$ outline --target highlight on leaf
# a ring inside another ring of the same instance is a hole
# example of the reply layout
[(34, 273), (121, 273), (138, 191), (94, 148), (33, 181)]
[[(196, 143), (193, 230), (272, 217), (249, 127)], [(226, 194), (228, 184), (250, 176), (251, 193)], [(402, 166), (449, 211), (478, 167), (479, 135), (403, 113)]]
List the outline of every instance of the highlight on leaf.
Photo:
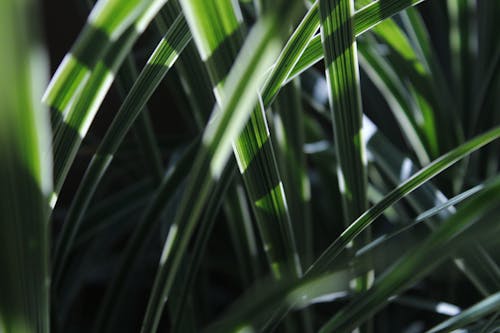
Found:
[(0, 8), (0, 158), (0, 333), (69, 332), (286, 332), (491, 332), (500, 326), (499, 310), (500, 270), (499, 226), (500, 168), (500, 36), (494, 28), (500, 13), (500, 1), (437, 0), (70, 0), (64, 1), (2, 0)]

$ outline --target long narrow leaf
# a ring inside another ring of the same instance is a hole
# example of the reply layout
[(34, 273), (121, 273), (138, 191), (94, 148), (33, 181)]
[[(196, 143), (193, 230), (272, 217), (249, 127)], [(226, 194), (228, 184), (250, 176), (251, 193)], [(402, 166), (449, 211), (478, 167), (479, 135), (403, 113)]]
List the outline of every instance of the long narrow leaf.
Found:
[(0, 265), (1, 269), (0, 280), (0, 331), (7, 333), (46, 333), (50, 331), (49, 318), (49, 220), (49, 209), (48, 202), (52, 186), (52, 172), (50, 142), (50, 130), (48, 110), (41, 103), (42, 90), (45, 86), (48, 72), (48, 63), (40, 37), (40, 26), (37, 12), (39, 5), (36, 1), (5, 0), (0, 2), (0, 44), (5, 46), (0, 55)]
[(59, 117), (63, 117), (63, 112), (88, 78), (97, 63), (104, 56), (111, 46), (135, 20), (145, 8), (153, 0), (133, 0), (129, 1), (124, 5), (122, 1), (116, 0), (100, 0), (95, 6), (88, 18), (86, 24), (72, 48), (70, 52), (64, 58), (45, 93), (44, 100), (48, 105), (60, 113)]
[[(276, 7), (256, 23), (242, 49), (227, 79), (220, 110), (216, 110), (203, 136), (202, 142), (203, 146), (193, 164), (193, 176), (189, 181), (174, 222), (170, 228), (168, 237), (163, 251), (159, 269), (151, 295), (141, 332), (153, 332), (157, 327), (165, 301), (168, 297), (177, 269), (186, 249), (188, 241), (215, 180), (219, 179), (228, 160), (231, 149), (231, 144), (240, 132), (252, 109), (257, 101), (256, 91), (262, 82), (262, 77), (266, 68), (271, 65), (278, 55), (280, 45), (286, 32), (282, 21), (289, 22), (295, 14), (295, 5), (290, 8), (288, 4), (281, 1), (276, 3)], [(196, 2), (181, 2), (189, 22), (201, 14), (195, 11)], [(199, 198), (194, 202), (190, 201), (193, 196)], [(282, 17), (278, 21), (278, 11)]]
[(449, 332), (456, 329), (463, 327), (493, 312), (500, 310), (500, 291), (483, 300), (466, 310), (465, 310), (458, 315), (451, 318), (447, 320), (427, 331), (427, 333)]
[[(98, 148), (86, 172), (73, 201), (61, 234), (59, 239), (54, 262), (55, 272), (54, 280), (57, 285), (66, 260), (83, 215), (98, 184), (112, 160), (114, 155), (129, 129), (158, 84), (176, 60), (189, 40), (186, 33), (187, 26), (181, 14), (161, 41), (132, 88)], [(158, 67), (162, 70), (157, 71)]]
[(60, 117), (60, 122), (53, 124), (55, 128), (54, 139), (54, 162), (55, 192), (51, 204), (54, 205), (58, 194), (62, 186), (79, 147), (89, 128), (103, 100), (113, 81), (118, 70), (134, 43), (146, 28), (155, 15), (168, 0), (151, 0), (136, 19), (133, 25), (129, 26), (116, 41), (112, 42), (109, 48), (101, 58), (96, 59), (96, 64), (87, 81), (82, 87), (81, 91), (75, 96), (75, 100), (69, 107), (66, 114)]
[(477, 222), (487, 230), (494, 229), (496, 220), (489, 214), (498, 213), (497, 199), (500, 192), (500, 177), (486, 187), (484, 191), (460, 209), (425, 240), (414, 249), (406, 254), (377, 280), (373, 288), (357, 297), (340, 311), (320, 329), (320, 333), (333, 332), (346, 332), (365, 320), (388, 301), (389, 297), (398, 293), (427, 274), (442, 261), (450, 255), (450, 250), (455, 249), (477, 235), (472, 233), (468, 236), (463, 233)]
[[(258, 225), (273, 272), (279, 278), (288, 270), (300, 274), (300, 268), (295, 261), (297, 257), (294, 240), (289, 218), (288, 206), (283, 192), (281, 176), (278, 171), (267, 122), (263, 109), (259, 104), (252, 113), (248, 122), (240, 135), (233, 145), (233, 150), (256, 216)], [(205, 61), (214, 89), (218, 102), (222, 103), (224, 81), (233, 62), (242, 39), (242, 26), (238, 19), (231, 1), (221, 1), (217, 3), (206, 2), (198, 4), (196, 10), (209, 14), (195, 22), (189, 22), (194, 27), (193, 34), (201, 54), (205, 57)]]
[[(324, 52), (325, 66), (333, 129), (337, 164), (337, 176), (342, 202), (342, 207), (345, 227), (352, 222), (367, 209), (367, 178), (365, 148), (362, 130), (362, 117), (361, 98), (357, 49), (353, 27), (352, 14), (354, 10), (354, 0), (320, 0), (321, 35)], [(357, 292), (369, 288), (373, 277), (369, 275), (355, 278)], [(354, 247), (358, 248), (370, 241), (370, 231), (366, 230), (363, 239), (359, 239), (354, 243)]]
[(314, 274), (327, 270), (328, 266), (345, 247), (351, 241), (377, 218), (383, 213), (385, 209), (401, 199), (403, 197), (417, 188), (462, 158), (467, 156), (476, 150), (493, 141), (500, 137), (500, 127), (496, 127), (480, 136), (468, 141), (434, 161), (430, 164), (415, 174), (388, 194), (378, 203), (365, 212), (342, 233), (322, 254), (311, 267), (307, 273)]
[[(411, 6), (416, 5), (426, 0), (379, 0), (372, 2), (368, 5), (356, 11), (353, 15), (352, 19), (354, 22), (353, 30), (356, 37), (362, 34), (391, 16)], [(320, 33), (311, 39), (299, 61), (290, 73), (287, 80), (291, 80), (292, 79), (324, 58)]]

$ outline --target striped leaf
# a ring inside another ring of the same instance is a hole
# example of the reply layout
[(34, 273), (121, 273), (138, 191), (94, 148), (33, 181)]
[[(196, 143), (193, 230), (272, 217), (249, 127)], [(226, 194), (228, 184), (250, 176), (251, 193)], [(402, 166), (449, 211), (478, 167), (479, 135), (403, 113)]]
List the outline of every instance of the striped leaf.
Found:
[[(256, 91), (261, 84), (264, 72), (276, 59), (287, 28), (282, 22), (289, 22), (295, 14), (295, 8), (281, 2), (276, 3), (276, 7), (256, 23), (241, 50), (228, 76), (223, 90), (221, 108), (217, 109), (203, 135), (202, 146), (193, 164), (192, 172), (177, 214), (170, 228), (164, 249), (141, 331), (150, 332), (155, 331), (161, 315), (164, 303), (168, 296), (181, 260), (186, 249), (187, 244), (215, 181), (219, 179), (228, 160), (231, 150), (231, 144), (240, 132), (249, 116), (257, 100)], [(181, 3), (191, 28), (195, 42), (197, 37), (195, 31), (200, 30), (205, 22), (204, 13), (197, 11), (199, 3), (186, 1)], [(202, 59), (206, 60), (208, 55), (202, 53)], [(282, 20), (276, 19), (279, 11)], [(207, 42), (200, 42), (199, 46)], [(284, 19), (283, 13), (287, 14)]]
[(55, 270), (54, 279), (56, 285), (64, 268), (67, 258), (84, 213), (99, 183), (112, 160), (115, 153), (126, 134), (161, 80), (172, 66), (188, 42), (187, 26), (183, 16), (179, 16), (162, 39), (127, 96), (96, 152), (81, 182), (66, 219), (57, 247), (54, 263)]
[[(387, 302), (390, 296), (397, 294), (426, 275), (435, 267), (450, 255), (451, 251), (458, 248), (476, 237), (478, 233), (483, 235), (495, 230), (495, 219), (493, 215), (498, 213), (497, 198), (500, 192), (500, 179), (499, 177), (483, 190), (480, 194), (465, 205), (433, 232), (426, 240), (404, 255), (376, 281), (372, 288), (356, 297), (321, 328), (319, 332), (347, 332), (365, 320)], [(473, 228), (475, 223), (480, 225), (479, 231), (466, 233), (467, 230)]]
[[(149, 23), (167, 0), (147, 1), (147, 6), (141, 7), (139, 14), (129, 26), (120, 34), (119, 38), (109, 40), (109, 46), (103, 54), (92, 52), (93, 56), (100, 55), (95, 59), (95, 63), (87, 78), (82, 84), (78, 94), (74, 96), (74, 101), (63, 114), (53, 118), (54, 136), (54, 155), (55, 192), (51, 204), (54, 206), (67, 174), (79, 147), (89, 128), (103, 100), (113, 81), (118, 70), (137, 39), (147, 27)], [(120, 27), (124, 24), (117, 21), (120, 16), (113, 16), (108, 13), (113, 27)], [(99, 10), (99, 4), (96, 4), (90, 18)], [(71, 89), (72, 81), (66, 84), (62, 83), (62, 87)], [(53, 80), (60, 81), (57, 73)], [(77, 67), (86, 68), (77, 63)], [(61, 106), (53, 106), (60, 110)], [(65, 67), (60, 70), (65, 72)], [(76, 64), (70, 61), (69, 63)]]
[[(325, 66), (336, 152), (338, 185), (341, 194), (344, 225), (347, 226), (367, 209), (367, 178), (365, 148), (362, 131), (362, 117), (361, 98), (357, 49), (353, 27), (352, 15), (354, 10), (354, 0), (320, 0), (321, 34), (324, 52)], [(369, 275), (355, 278), (355, 290), (360, 291), (369, 288), (373, 277)], [(363, 239), (359, 239), (354, 244), (355, 249), (365, 245), (371, 239), (370, 230), (366, 230)]]
[[(248, 193), (253, 204), (252, 206), (273, 272), (277, 278), (289, 270), (299, 272), (295, 245), (290, 223), (288, 209), (282, 186), (282, 181), (277, 168), (275, 157), (264, 112), (262, 107), (257, 107), (252, 114), (249, 121), (232, 147)], [(232, 64), (241, 43), (243, 26), (239, 22), (231, 1), (214, 3), (210, 2), (205, 2), (196, 9), (208, 14), (204, 19), (189, 23), (197, 28), (193, 29), (195, 40), (209, 72), (217, 99), (220, 105), (223, 92), (224, 81)]]
[[(373, 161), (388, 178), (391, 186), (395, 186), (405, 181), (418, 170), (417, 166), (390, 141), (382, 133), (370, 119), (365, 116), (363, 120), (363, 126), (366, 134), (364, 138), (366, 142), (369, 159)], [(498, 272), (498, 266), (491, 261), (487, 252), (480, 245), (476, 245), (476, 254), (459, 253), (455, 259), (455, 264), (483, 295), (489, 295), (495, 292), (500, 282), (500, 276)], [(424, 217), (436, 210), (441, 209), (438, 218), (433, 221), (425, 221), (431, 229), (435, 229), (437, 223), (455, 213), (456, 209), (452, 207), (444, 194), (431, 182), (427, 182), (414, 192), (406, 196), (405, 200), (417, 211), (427, 211), (418, 216)], [(328, 120), (328, 102), (326, 94), (322, 94), (321, 91), (327, 91), (325, 79), (313, 71), (308, 71), (304, 77), (314, 82), (303, 86), (306, 94), (314, 97), (314, 107), (318, 108), (324, 118)], [(406, 225), (400, 229), (405, 230), (411, 226)], [(314, 87), (314, 91), (309, 90)], [(447, 204), (448, 208), (444, 209)]]
[(90, 14), (82, 31), (72, 47), (70, 52), (65, 56), (56, 73), (52, 79), (46, 91), (43, 99), (50, 107), (60, 114), (58, 117), (62, 117), (65, 110), (75, 96), (88, 79), (90, 74), (98, 63), (105, 55), (112, 45), (138, 17), (143, 11), (153, 0), (133, 0), (129, 1), (124, 5), (120, 0), (99, 0)]
[(388, 194), (378, 203), (366, 211), (343, 232), (322, 254), (311, 267), (306, 274), (315, 274), (326, 270), (328, 266), (345, 247), (358, 235), (378, 217), (383, 213), (386, 208), (395, 203), (408, 194), (459, 160), (467, 156), (476, 150), (493, 141), (500, 137), (500, 126), (493, 129), (475, 138), (470, 140), (437, 159), (402, 183)]
[[(412, 0), (408, 1), (402, 0), (379, 0), (372, 2), (368, 5), (358, 10), (352, 14), (353, 28), (353, 32), (356, 37), (364, 33), (393, 15), (411, 6), (416, 5), (426, 0)], [(320, 33), (311, 39), (299, 61), (294, 67), (288, 77), (288, 81), (306, 70), (322, 59), (324, 55), (323, 52), (322, 43)]]

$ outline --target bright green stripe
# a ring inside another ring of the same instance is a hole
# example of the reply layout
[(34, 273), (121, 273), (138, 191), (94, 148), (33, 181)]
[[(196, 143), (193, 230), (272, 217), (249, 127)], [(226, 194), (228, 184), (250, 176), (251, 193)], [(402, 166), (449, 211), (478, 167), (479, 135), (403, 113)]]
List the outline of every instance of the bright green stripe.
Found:
[(88, 18), (88, 22), (97, 28), (106, 32), (111, 38), (113, 40), (117, 39), (139, 16), (154, 0), (129, 0), (125, 1), (119, 0), (99, 0), (94, 7)]
[(43, 98), (45, 103), (63, 113), (66, 108), (82, 86), (84, 85), (90, 73), (98, 61), (106, 54), (112, 43), (112, 41), (107, 33), (91, 24), (87, 23), (80, 34), (69, 52), (65, 57), (60, 65), (51, 81)]
[(379, 203), (369, 209), (364, 213), (345, 230), (322, 254), (310, 268), (307, 274), (315, 274), (324, 272), (344, 248), (350, 242), (367, 227), (389, 207), (405, 196), (410, 193), (459, 160), (467, 156), (478, 149), (500, 137), (500, 127), (497, 127), (463, 144), (446, 154), (442, 156), (412, 176), (385, 196)]
[(48, 105), (62, 115), (65, 109), (69, 104), (71, 100), (78, 91), (84, 82), (88, 79), (90, 72), (88, 68), (87, 68), (70, 54), (66, 55), (51, 81), (43, 98), (44, 103)]
[(56, 134), (54, 142), (55, 150), (55, 177), (56, 181), (55, 192), (57, 196), (66, 177), (71, 164), (75, 157), (82, 140), (85, 136), (102, 102), (114, 79), (116, 73), (131, 49), (135, 41), (146, 27), (146, 23), (153, 18), (153, 14), (160, 9), (165, 0), (155, 0), (153, 1), (148, 1), (148, 5), (137, 19), (136, 24), (128, 27), (117, 40), (112, 43), (104, 57), (99, 61), (78, 97), (71, 107), (64, 119), (64, 124), (60, 124), (56, 129)]
[(283, 83), (301, 57), (309, 42), (319, 27), (319, 19), (318, 4), (316, 1), (307, 12), (307, 13), (288, 41), (280, 55), (262, 91), (262, 97), (263, 103), (266, 107), (270, 105), (273, 99), (277, 94)]
[[(269, 130), (264, 119), (265, 115), (262, 107), (258, 107), (251, 115), (248, 123), (235, 143), (235, 146), (237, 151), (236, 156), (241, 174), (244, 174), (257, 153), (260, 151), (264, 144), (269, 142)], [(256, 178), (257, 174), (255, 174)]]
[[(279, 214), (285, 214), (288, 212), (284, 208), (286, 207), (283, 198), (282, 194), (283, 192), (281, 183), (280, 183), (269, 192), (255, 202), (256, 206), (264, 212), (267, 213), (274, 214), (278, 213)], [(277, 208), (283, 210), (276, 212)]]
[[(297, 8), (280, 0), (274, 10), (269, 12), (256, 23), (245, 43), (235, 64), (228, 77), (223, 94), (224, 98), (217, 116), (213, 117), (203, 135), (203, 142), (204, 148), (200, 150), (193, 164), (193, 176), (189, 180), (176, 216), (173, 222), (163, 251), (159, 270), (157, 274), (141, 330), (143, 333), (156, 331), (160, 319), (164, 304), (169, 295), (181, 262), (184, 256), (190, 238), (193, 232), (206, 200), (215, 180), (219, 179), (231, 152), (231, 142), (235, 140), (249, 116), (258, 98), (255, 93), (262, 82), (262, 75), (277, 57), (282, 40), (286, 32), (287, 24), (294, 15)], [(192, 12), (185, 11), (186, 15), (194, 15), (187, 21), (196, 25), (197, 18)], [(212, 170), (211, 175), (201, 171), (208, 167)], [(193, 5), (187, 1), (180, 3), (184, 6)]]
[[(182, 2), (183, 9), (191, 27), (191, 32), (196, 43), (199, 49), (202, 60), (206, 61), (218, 47), (225, 42), (226, 38), (236, 32), (240, 27), (240, 23), (237, 19), (237, 15), (234, 14), (235, 8), (230, 0), (209, 1), (203, 0), (195, 0), (191, 1)], [(212, 18), (216, 18), (218, 24), (213, 24)], [(195, 17), (199, 18), (197, 21), (191, 19)]]
[(156, 7), (158, 2), (162, 3), (165, 0), (132, 0), (128, 1), (114, 0), (100, 0), (95, 6), (89, 17), (85, 26), (72, 47), (71, 51), (67, 54), (58, 68), (47, 89), (43, 98), (45, 103), (63, 113), (77, 93), (85, 83), (88, 76), (98, 62), (108, 51), (111, 46), (139, 16), (142, 13), (150, 7)]
[[(213, 86), (216, 87), (216, 95), (220, 94), (223, 83), (234, 61), (235, 56), (239, 51), (239, 47), (242, 43), (243, 39), (243, 34), (242, 25), (237, 18), (242, 14), (237, 12), (238, 8), (234, 6), (231, 0), (224, 0), (220, 1), (195, 1), (185, 6), (184, 10), (195, 15), (202, 15), (199, 20), (189, 22), (193, 36), (202, 59), (205, 63)], [(215, 97), (220, 99), (220, 95)], [(188, 19), (192, 16), (187, 15)]]
[[(367, 31), (372, 27), (380, 23), (384, 20), (404, 9), (417, 4), (426, 0), (378, 0), (362, 8), (354, 13), (353, 18), (354, 24), (353, 28), (355, 36), (357, 37)], [(320, 35), (316, 35), (309, 43), (300, 60), (294, 67), (287, 80), (289, 80), (301, 73), (323, 58), (323, 52)]]
[(326, 77), (329, 85), (330, 101), (339, 170), (338, 171), (339, 185), (343, 201), (343, 208), (346, 226), (366, 210), (367, 203), (366, 194), (367, 190), (366, 162), (364, 155), (364, 144), (361, 136), (362, 116), (358, 66), (357, 62), (356, 45), (354, 37), (352, 23), (350, 19), (353, 6), (352, 0), (341, 0), (337, 2), (330, 0), (320, 0), (320, 14), (322, 22), (322, 28), (321, 32), (325, 54)]
[[(81, 183), (71, 206), (63, 228), (56, 253), (55, 267), (56, 277), (60, 275), (85, 211), (97, 187), (121, 142), (150, 97), (189, 41), (188, 26), (181, 14), (162, 39), (135, 83), (106, 133), (93, 158)], [(73, 148), (66, 148), (70, 142), (74, 142), (80, 137), (68, 137), (76, 133), (66, 126), (66, 140), (58, 140), (64, 147), (59, 150), (66, 152)], [(66, 173), (67, 170), (56, 169), (56, 175)], [(69, 167), (68, 163), (57, 168)]]
[[(280, 182), (280, 178), (272, 145), (269, 138), (269, 132), (263, 109), (260, 105), (253, 112), (242, 133), (234, 143), (233, 150), (244, 178), (246, 187), (255, 210), (255, 201), (273, 189)], [(209, 41), (198, 46), (201, 54), (206, 53), (210, 56), (204, 61), (208, 69), (218, 102), (222, 103), (224, 80), (239, 50), (239, 45), (241, 44), (242, 28), (237, 29), (225, 27), (220, 17), (234, 16), (230, 21), (237, 22), (235, 10), (230, 3), (222, 1), (220, 4), (227, 7), (225, 12), (217, 12), (223, 8), (216, 6), (210, 2), (196, 3), (197, 11), (213, 13), (211, 17), (203, 18), (189, 24), (195, 25), (205, 22), (202, 26), (211, 28), (200, 31), (191, 29), (201, 35), (195, 41), (202, 39)], [(274, 221), (272, 214), (263, 215), (256, 214), (262, 237), (267, 244), (273, 244), (274, 251), (266, 251), (270, 262), (282, 270), (286, 267), (298, 267), (295, 262), (296, 252), (288, 213), (284, 215), (279, 212), (287, 209), (283, 202), (283, 207), (275, 207), (275, 214)], [(276, 67), (282, 71), (282, 77), (286, 77), (286, 63), (278, 61), (282, 64)], [(219, 44), (213, 46), (214, 35), (218, 35)], [(306, 35), (301, 42), (305, 45), (310, 36)], [(318, 27), (309, 27), (311, 36)], [(251, 172), (246, 172), (247, 166), (251, 163), (252, 167)], [(281, 233), (275, 228), (281, 228), (286, 233)], [(309, 22), (315, 21), (309, 18)], [(300, 40), (296, 37), (292, 40)], [(282, 192), (283, 201), (285, 196)], [(260, 158), (255, 158), (257, 154)], [(285, 272), (281, 272), (278, 276)]]

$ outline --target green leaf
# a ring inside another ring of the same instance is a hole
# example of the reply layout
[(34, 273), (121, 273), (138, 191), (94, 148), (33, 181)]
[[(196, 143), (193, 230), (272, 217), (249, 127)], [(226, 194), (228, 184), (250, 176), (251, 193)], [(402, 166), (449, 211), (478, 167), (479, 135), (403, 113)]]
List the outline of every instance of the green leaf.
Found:
[(52, 172), (49, 117), (47, 108), (43, 107), (40, 101), (48, 72), (48, 62), (40, 37), (41, 26), (37, 15), (39, 7), (37, 2), (25, 0), (8, 0), (0, 2), (0, 44), (5, 46), (0, 54), (0, 230), (0, 265), (2, 269), (0, 276), (0, 331), (7, 333), (22, 333), (49, 332), (49, 225), (48, 220), (50, 212), (48, 202), (52, 187)]
[[(407, 179), (418, 170), (414, 163), (407, 157), (390, 141), (384, 135), (366, 116), (363, 127), (366, 132), (367, 149), (368, 155), (388, 179), (392, 187), (396, 186)], [(475, 254), (467, 253), (458, 253), (456, 259), (455, 264), (483, 295), (489, 295), (497, 290), (500, 282), (500, 273), (498, 267), (491, 259), (486, 251), (477, 243)], [(405, 200), (417, 211), (429, 210), (433, 207), (446, 204), (446, 196), (429, 181), (405, 197)], [(308, 84), (304, 84), (305, 94), (310, 98), (314, 99), (313, 105), (325, 119), (328, 119), (327, 111), (328, 103), (326, 94), (320, 92), (326, 90), (326, 83), (325, 79), (312, 70), (305, 73), (304, 77)], [(449, 207), (439, 213), (439, 218), (434, 221), (425, 221), (432, 230), (437, 226), (437, 222), (455, 213), (455, 207)], [(401, 227), (401, 232), (412, 226)], [(372, 244), (378, 242), (375, 240)]]
[(180, 14), (171, 28), (160, 42), (126, 98), (91, 161), (75, 195), (59, 238), (54, 261), (54, 283), (57, 285), (65, 265), (66, 260), (86, 209), (99, 183), (112, 160), (114, 155), (127, 132), (162, 79), (175, 62), (179, 54), (189, 41), (186, 22)]
[[(189, 180), (177, 214), (170, 228), (163, 252), (158, 273), (153, 288), (141, 332), (154, 332), (157, 326), (162, 312), (163, 306), (168, 296), (177, 271), (198, 218), (215, 181), (219, 180), (231, 152), (231, 144), (240, 132), (249, 116), (257, 100), (256, 91), (261, 84), (264, 72), (277, 57), (286, 29), (284, 22), (289, 22), (295, 14), (295, 4), (291, 9), (289, 5), (281, 1), (276, 3), (276, 7), (256, 23), (243, 46), (235, 63), (226, 80), (226, 84), (223, 90), (221, 108), (216, 110), (203, 134), (202, 147), (193, 163), (192, 176)], [(192, 31), (201, 28), (197, 25), (205, 20), (202, 13), (197, 10), (200, 4), (186, 1), (181, 3), (189, 24), (193, 26)], [(202, 54), (202, 58), (208, 56)]]
[(476, 321), (481, 318), (493, 312), (498, 312), (500, 309), (500, 292), (497, 292), (481, 301), (457, 315), (443, 322), (427, 331), (427, 333), (449, 332), (454, 330), (465, 326)]
[(353, 23), (351, 19), (353, 8), (353, 0), (341, 0), (337, 3), (331, 0), (320, 0), (320, 11), (322, 23), (321, 33), (325, 57), (325, 64), (333, 128), (335, 139), (335, 145), (337, 153), (339, 186), (343, 201), (343, 208), (346, 226), (365, 210), (367, 205), (366, 192), (367, 183), (365, 149), (361, 132), (362, 122), (361, 96), (359, 82), (359, 74), (356, 43), (353, 31)]
[[(391, 296), (397, 294), (429, 273), (435, 267), (450, 255), (452, 251), (458, 248), (468, 241), (472, 240), (480, 234), (490, 232), (495, 228), (495, 222), (494, 214), (498, 212), (497, 199), (500, 192), (500, 178), (497, 178), (484, 189), (480, 194), (458, 210), (456, 214), (452, 216), (436, 229), (426, 240), (404, 255), (376, 281), (372, 288), (356, 297), (346, 306), (342, 309), (320, 329), (320, 333), (333, 332), (346, 332), (357, 326), (386, 303)], [(478, 231), (467, 233), (476, 223), (483, 228)]]
[[(135, 18), (133, 24), (129, 26), (120, 34), (119, 38), (110, 41), (105, 53), (93, 52), (93, 56), (98, 55), (88, 77), (77, 91), (71, 91), (73, 101), (62, 114), (53, 119), (54, 135), (54, 155), (55, 192), (51, 204), (54, 206), (67, 174), (79, 147), (89, 128), (104, 98), (112, 83), (119, 68), (135, 42), (145, 29), (154, 16), (167, 0), (150, 0)], [(72, 82), (66, 84), (62, 87), (71, 87)], [(53, 80), (59, 80), (56, 72)], [(115, 22), (115, 17), (111, 22)], [(61, 108), (53, 106), (61, 110)]]
[(123, 254), (117, 265), (116, 272), (108, 290), (104, 296), (93, 331), (96, 332), (109, 332), (113, 331), (115, 321), (117, 320), (119, 313), (119, 307), (115, 304), (122, 304), (121, 300), (124, 298), (127, 291), (126, 287), (132, 268), (136, 266), (152, 234), (156, 229), (162, 214), (167, 204), (171, 199), (176, 191), (180, 186), (185, 177), (185, 170), (189, 168), (197, 150), (199, 143), (197, 139), (195, 143), (188, 147), (180, 159), (168, 169), (161, 183), (158, 187), (146, 208), (142, 214), (140, 220), (132, 232), (132, 236), (123, 252)]
[[(293, 233), (291, 229), (288, 207), (283, 191), (281, 177), (276, 165), (275, 156), (263, 107), (259, 103), (242, 132), (233, 145), (233, 150), (246, 188), (249, 195), (270, 264), (275, 275), (278, 279), (286, 272), (290, 270), (295, 274), (300, 275), (300, 266), (296, 261), (297, 257)], [(193, 30), (195, 40), (209, 72), (217, 100), (221, 104), (222, 91), (226, 75), (234, 60), (242, 38), (242, 27), (239, 22), (231, 1), (221, 1), (215, 5), (210, 2), (204, 2), (195, 9), (208, 14), (203, 21), (191, 22), (191, 26), (198, 27)]]
[[(336, 155), (338, 184), (341, 196), (344, 221), (346, 227), (367, 209), (367, 163), (365, 153), (365, 145), (362, 132), (362, 116), (361, 97), (357, 51), (352, 19), (354, 8), (354, 0), (320, 0), (321, 36), (324, 52), (325, 68), (328, 87), (328, 92)], [(373, 278), (373, 273), (355, 278), (355, 290), (360, 291), (370, 288)], [(371, 231), (366, 229), (363, 239), (358, 239), (353, 245), (355, 250), (369, 242), (371, 238)], [(371, 332), (368, 326), (363, 332)]]
[(438, 174), (446, 169), (454, 163), (470, 154), (476, 150), (493, 141), (500, 137), (500, 126), (493, 129), (477, 137), (470, 140), (437, 159), (416, 173), (389, 193), (378, 203), (366, 211), (343, 232), (322, 254), (311, 267), (306, 274), (315, 274), (325, 271), (329, 265), (345, 247), (350, 242), (384, 212), (384, 210), (401, 199)]
[[(352, 19), (354, 23), (353, 28), (354, 35), (357, 37), (361, 35), (386, 19), (403, 10), (411, 6), (416, 5), (426, 0), (377, 0), (379, 1), (374, 1), (354, 13)], [(303, 54), (298, 62), (290, 73), (287, 80), (291, 80), (292, 79), (312, 66), (323, 58), (323, 51), (321, 37), (319, 34), (310, 40)]]
[(139, 16), (147, 6), (151, 4), (154, 0), (131, 0), (126, 2), (126, 4), (119, 0), (99, 0), (90, 14), (88, 18), (85, 26), (72, 47), (70, 52), (66, 55), (52, 79), (47, 89), (43, 98), (46, 103), (62, 115), (68, 105), (88, 79), (90, 74), (96, 65), (104, 56), (112, 45)]
[(425, 138), (423, 132), (417, 123), (417, 117), (414, 113), (418, 113), (423, 120), (420, 108), (415, 111), (415, 101), (408, 89), (405, 89), (405, 84), (401, 76), (390, 61), (380, 56), (380, 50), (376, 46), (373, 40), (368, 40), (359, 43), (360, 58), (363, 68), (385, 98), (406, 140), (412, 148), (421, 165), (429, 164), (430, 158), (429, 150), (425, 143)]
[(313, 226), (311, 216), (311, 193), (309, 177), (307, 171), (306, 158), (303, 150), (304, 142), (304, 110), (301, 104), (300, 96), (301, 88), (298, 80), (282, 88), (274, 105), (275, 111), (273, 125), (276, 149), (280, 171), (283, 176), (284, 190), (289, 206), (291, 221), (296, 237), (298, 250), (303, 268), (311, 264), (313, 256)]
[[(350, 274), (345, 270), (334, 271), (315, 278), (304, 278), (297, 280), (263, 281), (256, 287), (250, 288), (245, 295), (235, 302), (220, 320), (210, 325), (204, 332), (209, 333), (240, 332), (259, 332), (264, 331), (264, 326), (271, 324), (269, 321), (270, 314), (278, 309), (282, 311), (285, 309), (300, 309), (321, 301), (323, 297), (327, 301), (332, 301), (344, 297), (348, 294)], [(278, 321), (281, 317), (273, 317), (270, 321)]]

